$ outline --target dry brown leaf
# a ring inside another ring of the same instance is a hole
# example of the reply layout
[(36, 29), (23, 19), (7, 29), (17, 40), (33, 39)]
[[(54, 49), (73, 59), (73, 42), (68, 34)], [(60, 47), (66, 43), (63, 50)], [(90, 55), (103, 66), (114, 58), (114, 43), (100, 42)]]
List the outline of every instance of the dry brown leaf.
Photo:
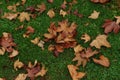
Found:
[(36, 37), (36, 38), (30, 41), (34, 44), (35, 44), (35, 45), (39, 43), (40, 39), (40, 37)]
[(90, 46), (94, 46), (99, 49), (102, 47), (100, 46), (104, 46), (108, 48), (112, 46), (110, 44), (107, 40), (107, 35), (98, 35), (95, 40), (93, 40), (90, 44)]
[(64, 18), (67, 14), (67, 12), (61, 9), (60, 12), (60, 16), (61, 14)]
[(55, 17), (55, 13), (53, 9), (50, 9), (47, 13), (47, 15), (51, 18)]
[(24, 5), (26, 2), (26, 0), (20, 0), (23, 2), (20, 4)]
[(16, 80), (26, 80), (27, 76), (27, 74), (22, 73), (18, 75), (15, 79)]
[(81, 52), (84, 48), (80, 45), (78, 45), (74, 47), (74, 52), (77, 53)]
[(21, 21), (20, 22), (26, 21), (24, 20), (30, 21), (30, 14), (26, 12), (21, 12), (19, 17), (17, 18)]
[(87, 58), (85, 59), (89, 60), (89, 58), (99, 53), (98, 51), (94, 50), (94, 51), (90, 48), (85, 49), (83, 52), (80, 53), (82, 58)]
[(85, 43), (91, 40), (91, 37), (86, 33), (82, 35), (81, 39), (86, 41), (83, 42)]
[(83, 65), (81, 66), (85, 67), (87, 63), (87, 59), (83, 58), (82, 58), (80, 53), (75, 53), (75, 59), (74, 57), (72, 61), (77, 61), (77, 62), (76, 66)]
[(46, 75), (47, 71), (45, 68), (45, 66), (42, 66), (41, 70), (35, 75), (35, 77), (42, 76)]
[(98, 12), (94, 10), (93, 13), (87, 18), (96, 19), (99, 17), (100, 12)]
[(54, 0), (47, 0), (49, 3), (53, 3)]
[(24, 66), (24, 64), (20, 61), (19, 60), (19, 59), (15, 61), (14, 64), (14, 68), (16, 71)]
[(33, 65), (32, 62), (29, 62), (28, 65), (29, 68), (32, 68), (36, 66), (38, 62), (36, 59)]
[(37, 43), (38, 47), (39, 47), (43, 50), (44, 50), (44, 46), (45, 42), (41, 40), (40, 40), (38, 44)]
[(97, 3), (102, 3), (102, 4), (107, 2), (111, 0), (91, 0), (92, 2)]
[(0, 80), (7, 80), (4, 78), (0, 78)]
[(109, 59), (106, 57), (102, 55), (99, 57), (101, 59), (97, 59), (93, 58), (93, 61), (96, 63), (101, 65), (105, 67), (109, 67), (110, 65)]
[(4, 18), (11, 20), (16, 19), (18, 15), (17, 13), (3, 13), (5, 14), (1, 17)]
[(116, 16), (114, 17), (118, 20), (116, 20), (116, 24), (120, 24), (120, 16)]
[(46, 9), (46, 5), (44, 3), (40, 3), (42, 4), (36, 6), (39, 7), (35, 10), (38, 11), (39, 13), (43, 13)]
[(16, 45), (14, 42), (14, 41), (11, 34), (9, 33), (3, 32), (3, 35), (0, 39), (0, 44), (5, 50), (5, 51), (9, 52), (13, 52), (13, 50)]
[(73, 65), (69, 65), (67, 66), (70, 74), (72, 78), (72, 80), (78, 80), (82, 79), (85, 75), (85, 73), (83, 72), (77, 72), (78, 69), (79, 68)]
[(20, 53), (16, 50), (12, 50), (14, 51), (8, 56), (11, 58), (15, 57)]
[(0, 55), (4, 55), (5, 53), (5, 48), (3, 46), (0, 50)]

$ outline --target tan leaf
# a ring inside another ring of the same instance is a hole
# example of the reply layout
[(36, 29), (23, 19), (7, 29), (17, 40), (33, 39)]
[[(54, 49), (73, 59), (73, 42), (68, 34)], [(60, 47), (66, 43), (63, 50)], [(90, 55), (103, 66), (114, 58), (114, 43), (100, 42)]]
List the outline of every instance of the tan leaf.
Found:
[(18, 15), (17, 13), (3, 13), (5, 14), (1, 17), (4, 18), (11, 20), (16, 19)]
[(44, 3), (40, 3), (42, 4), (36, 6), (39, 7), (35, 10), (38, 11), (39, 13), (43, 13), (46, 9), (46, 5)]
[(51, 18), (55, 17), (55, 13), (53, 9), (50, 9), (47, 13), (47, 15)]
[(94, 46), (99, 49), (102, 47), (100, 46), (104, 46), (108, 48), (112, 46), (110, 44), (107, 40), (107, 36), (105, 35), (98, 35), (95, 40), (93, 40), (90, 44), (90, 46)]
[(36, 37), (36, 38), (30, 41), (34, 44), (38, 44), (40, 40), (40, 37)]
[(26, 21), (24, 20), (30, 21), (30, 14), (26, 12), (23, 12), (19, 14), (21, 15), (17, 18), (21, 21), (20, 22)]
[(84, 48), (80, 45), (78, 45), (74, 47), (75, 54), (76, 53), (81, 52)]
[(85, 67), (87, 63), (87, 59), (83, 58), (82, 58), (80, 53), (76, 53), (75, 55), (75, 59), (74, 57), (72, 61), (77, 61), (77, 62), (76, 66), (83, 65), (81, 66)]
[(5, 48), (2, 47), (0, 50), (0, 55), (4, 55), (5, 53)]
[(18, 75), (15, 79), (16, 80), (26, 80), (27, 76), (27, 74), (22, 73)]
[(7, 80), (4, 78), (0, 78), (0, 80)]
[(72, 80), (78, 80), (82, 79), (85, 75), (85, 73), (83, 72), (77, 72), (78, 69), (79, 68), (73, 65), (69, 65), (67, 66), (70, 74), (72, 78)]
[(116, 20), (116, 24), (120, 24), (120, 16), (116, 16), (114, 17), (118, 20)]
[(96, 63), (101, 65), (105, 67), (109, 67), (110, 65), (109, 59), (106, 57), (102, 55), (99, 57), (101, 59), (97, 59), (93, 58), (93, 61)]
[(28, 67), (31, 68), (35, 67), (37, 64), (38, 63), (36, 59), (33, 65), (30, 61), (28, 64)]
[(38, 47), (41, 47), (42, 50), (44, 50), (44, 44), (45, 42), (41, 40), (40, 40), (38, 44)]
[(16, 5), (11, 5), (13, 6), (7, 6), (7, 9), (11, 11), (16, 12)]
[(46, 75), (47, 71), (45, 68), (45, 66), (42, 66), (42, 68), (35, 76), (35, 77), (42, 76)]
[(24, 5), (26, 2), (26, 0), (20, 0), (22, 1), (22, 5)]
[(15, 61), (14, 64), (14, 68), (16, 71), (24, 66), (24, 64), (20, 61), (19, 60), (19, 59)]
[(64, 18), (67, 14), (67, 12), (61, 9), (60, 12), (60, 16), (61, 14)]
[(100, 12), (98, 12), (94, 10), (93, 13), (87, 18), (96, 19), (99, 17)]
[(18, 55), (20, 53), (16, 50), (12, 50), (14, 51), (8, 56), (11, 58), (12, 58)]
[(86, 33), (82, 35), (81, 39), (84, 40), (86, 41), (83, 43), (85, 43), (91, 40), (90, 36)]

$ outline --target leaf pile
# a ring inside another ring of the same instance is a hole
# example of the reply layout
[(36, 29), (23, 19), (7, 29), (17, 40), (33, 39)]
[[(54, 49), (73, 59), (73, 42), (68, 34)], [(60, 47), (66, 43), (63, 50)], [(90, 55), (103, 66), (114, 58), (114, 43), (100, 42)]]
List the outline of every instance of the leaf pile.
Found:
[(48, 27), (48, 32), (50, 33), (45, 33), (44, 36), (46, 39), (45, 40), (47, 41), (52, 40), (56, 43), (53, 45), (53, 50), (51, 51), (53, 51), (55, 56), (58, 56), (59, 54), (59, 53), (63, 52), (65, 48), (73, 48), (76, 44), (75, 36), (76, 36), (77, 31), (76, 30), (77, 26), (74, 22), (70, 24), (69, 24), (68, 20), (64, 20), (60, 22), (58, 22), (58, 24), (57, 28), (54, 22), (51, 23), (49, 29)]

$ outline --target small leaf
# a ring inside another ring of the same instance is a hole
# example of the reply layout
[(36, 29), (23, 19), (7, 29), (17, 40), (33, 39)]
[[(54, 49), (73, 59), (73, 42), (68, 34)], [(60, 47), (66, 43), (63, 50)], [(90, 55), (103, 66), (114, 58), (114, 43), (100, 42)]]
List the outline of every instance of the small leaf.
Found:
[(14, 64), (14, 68), (16, 71), (24, 66), (24, 64), (20, 61), (19, 60), (19, 59), (15, 61)]
[(99, 17), (100, 12), (98, 12), (94, 10), (93, 13), (87, 18), (96, 19)]
[(27, 74), (22, 73), (18, 75), (15, 79), (16, 80), (26, 80), (27, 76)]
[(51, 18), (55, 17), (55, 13), (53, 9), (50, 9), (47, 14), (50, 18)]

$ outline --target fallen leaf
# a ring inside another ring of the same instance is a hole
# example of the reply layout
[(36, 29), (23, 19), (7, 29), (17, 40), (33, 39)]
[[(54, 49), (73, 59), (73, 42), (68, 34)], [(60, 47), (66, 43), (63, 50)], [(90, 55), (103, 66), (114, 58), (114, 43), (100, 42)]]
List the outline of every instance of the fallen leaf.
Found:
[(31, 33), (32, 35), (35, 31), (35, 30), (32, 26), (28, 26), (26, 29), (25, 35), (24, 33), (23, 36), (25, 38), (30, 36)]
[(35, 44), (35, 45), (39, 43), (40, 39), (40, 37), (36, 37), (36, 38), (30, 41), (34, 44)]
[(6, 80), (6, 78), (0, 78), (0, 80)]
[(67, 66), (70, 74), (72, 78), (72, 80), (78, 80), (82, 79), (85, 75), (85, 73), (83, 72), (77, 72), (78, 69), (79, 68), (73, 65), (69, 65)]
[(118, 20), (116, 20), (116, 24), (120, 24), (120, 16), (116, 16), (114, 17)]
[(0, 55), (4, 55), (5, 53), (5, 48), (2, 47), (0, 50)]
[(99, 57), (101, 59), (97, 59), (93, 58), (93, 61), (96, 63), (101, 65), (105, 67), (109, 67), (110, 65), (109, 59), (106, 57), (102, 55)]
[(16, 45), (14, 42), (14, 41), (11, 34), (9, 33), (3, 32), (3, 35), (0, 39), (0, 44), (5, 50), (5, 51), (9, 52), (13, 52), (14, 48)]
[(105, 3), (111, 0), (91, 0), (91, 2), (98, 3)]
[(16, 71), (24, 66), (24, 64), (20, 61), (19, 60), (19, 59), (15, 61), (14, 64), (14, 68)]
[(81, 52), (84, 48), (80, 45), (78, 45), (74, 47), (74, 52), (77, 53)]
[(111, 20), (106, 20), (103, 25), (102, 28), (104, 28), (104, 33), (108, 34), (109, 33), (113, 31), (114, 33), (118, 33), (120, 31), (120, 27), (119, 23), (118, 25), (119, 21), (116, 22)]
[(44, 50), (44, 46), (45, 42), (41, 40), (40, 40), (38, 44), (37, 44), (39, 48), (40, 46), (42, 50)]
[(94, 51), (90, 48), (85, 49), (82, 53), (81, 51), (81, 56), (82, 58), (86, 58), (87, 60), (91, 57), (99, 53), (98, 51), (94, 50)]
[(44, 3), (40, 3), (42, 4), (36, 6), (39, 7), (35, 10), (38, 11), (39, 13), (43, 13), (46, 9), (46, 5)]
[(85, 43), (91, 40), (90, 36), (86, 33), (82, 35), (81, 39), (86, 41), (83, 42)]
[(26, 8), (26, 11), (29, 11), (31, 13), (35, 13), (36, 11), (34, 6), (30, 6)]
[(99, 49), (102, 47), (100, 46), (104, 46), (108, 48), (112, 46), (110, 44), (107, 40), (107, 35), (98, 35), (95, 40), (93, 40), (90, 44), (90, 46), (94, 46)]
[(35, 77), (42, 76), (46, 75), (47, 71), (45, 68), (45, 66), (42, 66), (41, 70), (35, 75)]
[(53, 3), (54, 0), (47, 0), (49, 3)]
[(94, 10), (93, 13), (87, 18), (96, 19), (99, 17), (100, 12), (98, 12)]
[(79, 10), (75, 10), (73, 13), (74, 15), (80, 18), (84, 17), (83, 16), (83, 14), (81, 14), (77, 11)]
[(21, 21), (20, 22), (26, 21), (24, 20), (30, 21), (30, 14), (26, 12), (21, 12), (19, 17), (17, 18)]
[(50, 9), (47, 13), (47, 15), (51, 18), (55, 17), (55, 13), (53, 9)]
[(64, 0), (62, 4), (61, 3), (61, 8), (64, 9), (68, 6), (65, 5), (67, 4), (66, 0)]
[(64, 18), (67, 14), (67, 12), (61, 9), (60, 12), (60, 16), (61, 14)]
[(20, 0), (23, 2), (20, 4), (24, 5), (26, 2), (26, 0)]
[(27, 74), (22, 73), (18, 75), (15, 79), (16, 80), (26, 80), (27, 76)]
[(16, 19), (18, 15), (17, 13), (3, 13), (5, 14), (1, 17), (4, 18), (11, 20)]
[(14, 29), (16, 30), (20, 30), (24, 28), (24, 25), (22, 25), (16, 28)]
[(18, 55), (20, 53), (16, 50), (12, 50), (14, 51), (8, 56), (11, 58), (12, 58)]

